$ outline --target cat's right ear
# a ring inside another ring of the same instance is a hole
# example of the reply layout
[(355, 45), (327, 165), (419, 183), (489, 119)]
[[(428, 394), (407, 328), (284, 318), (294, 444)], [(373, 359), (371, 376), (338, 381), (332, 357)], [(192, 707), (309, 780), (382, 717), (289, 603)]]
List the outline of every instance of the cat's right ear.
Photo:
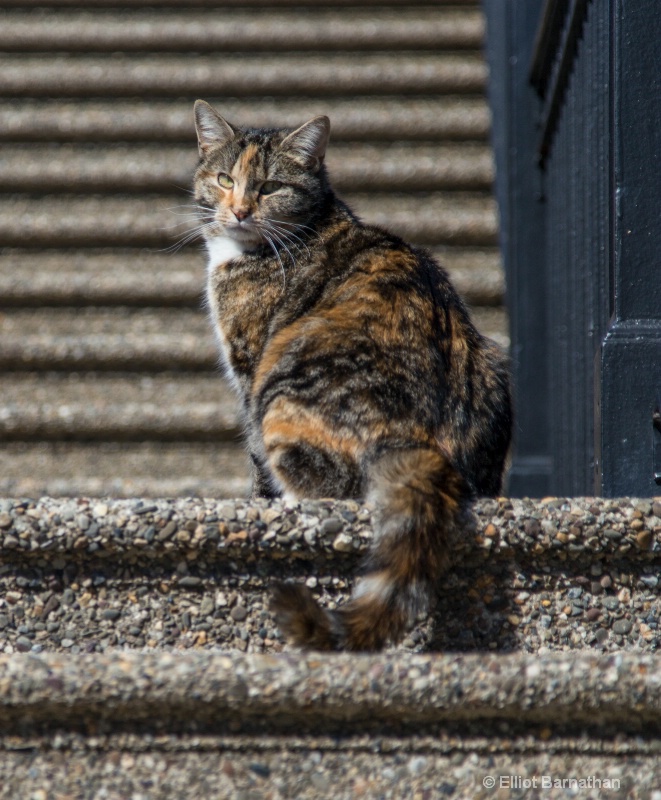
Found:
[(232, 140), (236, 134), (235, 129), (226, 121), (206, 102), (202, 100), (197, 100), (194, 105), (195, 121), (200, 156), (204, 156), (210, 148), (221, 146)]

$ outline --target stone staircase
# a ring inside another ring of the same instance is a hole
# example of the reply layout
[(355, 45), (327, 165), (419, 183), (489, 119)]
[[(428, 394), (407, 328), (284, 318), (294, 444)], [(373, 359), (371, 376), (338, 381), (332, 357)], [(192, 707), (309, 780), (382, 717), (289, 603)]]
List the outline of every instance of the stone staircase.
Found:
[(484, 96), (486, 69), (481, 54), (484, 22), (476, 2), (377, 3), (317, 2), (197, 0), (153, 6), (145, 2), (8, 1), (0, 14), (0, 300), (0, 492), (13, 495), (236, 496), (247, 492), (247, 470), (239, 440), (233, 400), (218, 375), (213, 338), (201, 304), (204, 287), (204, 258), (197, 241), (178, 246), (185, 239), (188, 192), (197, 156), (191, 105), (198, 96), (211, 101), (230, 119), (245, 124), (296, 125), (317, 113), (328, 113), (334, 126), (328, 164), (337, 189), (366, 219), (387, 225), (412, 240), (430, 246), (449, 269), (483, 329), (507, 343), (502, 277), (496, 245), (496, 215), (491, 195), (492, 163), (488, 142), (489, 116)]
[(344, 601), (371, 536), (371, 509), (349, 501), (244, 502), (247, 474), (233, 399), (217, 373), (213, 340), (201, 306), (205, 260), (195, 242), (180, 246), (195, 150), (191, 103), (201, 95), (238, 123), (292, 125), (326, 112), (334, 123), (329, 168), (339, 191), (365, 216), (432, 248), (449, 270), (482, 329), (507, 344), (502, 275), (497, 251), (481, 16), (477, 3), (353, 0), (167, 0), (156, 5), (149, 0), (4, 0), (0, 23), (0, 800), (185, 800), (202, 797), (223, 800), (509, 798), (622, 797), (661, 800), (660, 725), (661, 500), (481, 501), (429, 618), (420, 620), (401, 645), (377, 656), (299, 654), (286, 646), (267, 608), (272, 579), (303, 580), (329, 607)]
[(266, 592), (272, 579), (292, 578), (307, 582), (329, 607), (346, 600), (353, 574), (371, 539), (371, 510), (352, 502), (307, 501), (121, 500), (0, 500), (0, 798), (255, 798), (394, 798), (621, 797), (658, 800), (660, 790), (661, 676), (657, 652), (660, 640), (661, 500), (611, 500), (480, 501), (429, 619), (422, 619), (401, 646), (377, 655), (299, 654), (284, 645), (269, 613)]

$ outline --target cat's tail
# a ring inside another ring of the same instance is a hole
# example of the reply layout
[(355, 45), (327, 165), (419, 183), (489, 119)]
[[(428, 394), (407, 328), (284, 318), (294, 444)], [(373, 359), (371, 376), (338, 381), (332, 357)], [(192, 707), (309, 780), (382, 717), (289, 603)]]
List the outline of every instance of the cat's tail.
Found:
[(369, 489), (367, 499), (376, 506), (375, 539), (368, 559), (366, 573), (358, 582), (350, 600), (334, 612), (322, 609), (307, 588), (298, 584), (278, 584), (273, 591), (272, 609), (281, 630), (293, 643), (310, 649), (366, 651), (379, 650), (388, 641), (397, 642), (414, 621), (417, 615), (427, 610), (439, 578), (449, 565), (450, 548), (463, 515), (468, 494), (464, 481), (453, 465), (438, 449), (393, 449), (375, 461), (369, 471)]

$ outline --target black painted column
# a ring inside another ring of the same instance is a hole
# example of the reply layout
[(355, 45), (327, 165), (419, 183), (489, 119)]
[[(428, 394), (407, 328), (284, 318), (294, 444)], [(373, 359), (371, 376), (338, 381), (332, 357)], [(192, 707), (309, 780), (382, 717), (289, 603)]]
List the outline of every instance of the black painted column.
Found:
[(661, 429), (655, 427), (654, 413), (661, 396), (661, 47), (661, 18), (657, 0), (618, 0), (613, 6), (613, 124), (614, 165), (613, 188), (613, 263), (611, 273), (612, 322), (603, 341), (596, 376), (600, 396), (596, 410), (596, 436), (595, 491), (607, 496), (630, 495), (648, 496), (661, 494)]
[(492, 135), (496, 164), (496, 187), (500, 216), (500, 241), (506, 275), (515, 409), (515, 424), (513, 454), (508, 491), (513, 496), (541, 497), (549, 493), (552, 467), (549, 451), (548, 402), (548, 364), (546, 342), (544, 255), (544, 230), (537, 154), (539, 99), (529, 80), (529, 69), (543, 0), (484, 0), (487, 23), (487, 55), (491, 73), (489, 89), (492, 112)]

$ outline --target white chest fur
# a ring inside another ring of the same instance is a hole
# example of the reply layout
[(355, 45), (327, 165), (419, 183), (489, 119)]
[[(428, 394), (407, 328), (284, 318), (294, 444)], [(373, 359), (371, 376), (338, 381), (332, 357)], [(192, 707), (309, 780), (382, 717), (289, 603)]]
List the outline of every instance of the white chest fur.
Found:
[(216, 237), (206, 242), (208, 254), (208, 270), (210, 271), (217, 267), (222, 265), (241, 255), (245, 252), (245, 247), (235, 239), (225, 236), (220, 237)]
[(242, 255), (246, 249), (240, 243), (229, 237), (216, 237), (206, 242), (208, 254), (207, 271), (208, 280), (207, 285), (207, 296), (211, 317), (220, 351), (222, 364), (226, 377), (238, 389), (239, 385), (231, 363), (230, 348), (223, 327), (223, 321), (219, 313), (218, 301), (215, 295), (217, 284), (212, 277), (217, 270), (230, 261)]

